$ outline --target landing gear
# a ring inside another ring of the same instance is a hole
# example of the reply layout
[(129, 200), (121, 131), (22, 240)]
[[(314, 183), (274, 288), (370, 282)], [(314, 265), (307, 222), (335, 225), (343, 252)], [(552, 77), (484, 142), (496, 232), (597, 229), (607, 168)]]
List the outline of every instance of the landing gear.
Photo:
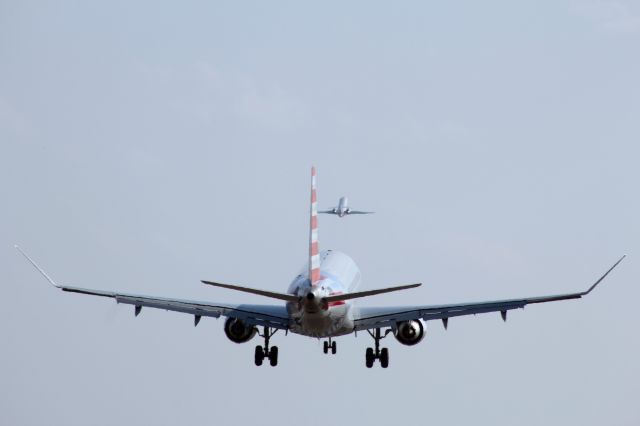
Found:
[(336, 354), (337, 350), (337, 346), (335, 341), (332, 341), (332, 338), (329, 338), (329, 340), (323, 342), (323, 351), (326, 355), (328, 353), (330, 348), (332, 354)]
[(381, 334), (380, 328), (376, 328), (374, 333), (367, 331), (375, 341), (375, 350), (370, 347), (366, 349), (365, 358), (367, 368), (372, 368), (373, 365), (376, 359), (380, 359), (380, 364), (382, 368), (387, 368), (389, 363), (389, 352), (387, 348), (380, 349), (379, 345), (379, 341), (383, 338), (387, 336), (387, 334), (391, 332), (391, 330), (387, 330), (383, 336)]
[(278, 347), (276, 346), (269, 348), (269, 339), (279, 330), (275, 329), (272, 331), (265, 325), (263, 334), (259, 334), (259, 336), (264, 338), (265, 342), (264, 347), (259, 345), (255, 347), (255, 353), (254, 360), (256, 366), (261, 366), (265, 358), (268, 358), (271, 366), (276, 366), (278, 362)]

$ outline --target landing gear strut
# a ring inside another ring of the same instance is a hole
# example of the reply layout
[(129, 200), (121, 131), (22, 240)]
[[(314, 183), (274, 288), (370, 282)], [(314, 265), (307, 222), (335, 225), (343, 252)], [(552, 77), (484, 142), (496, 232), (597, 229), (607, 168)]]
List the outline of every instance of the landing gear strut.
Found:
[(365, 354), (366, 366), (368, 368), (372, 368), (373, 364), (376, 359), (380, 359), (380, 364), (382, 368), (387, 368), (389, 363), (389, 352), (387, 348), (380, 349), (379, 345), (379, 341), (387, 336), (392, 330), (390, 329), (386, 331), (384, 335), (381, 335), (380, 328), (376, 328), (374, 333), (368, 330), (367, 331), (375, 341), (375, 349), (368, 347)]
[(278, 362), (278, 347), (276, 346), (269, 348), (269, 339), (279, 330), (275, 329), (272, 331), (269, 327), (265, 326), (262, 334), (259, 333), (259, 336), (265, 339), (264, 347), (258, 345), (255, 349), (255, 355), (254, 360), (256, 366), (261, 366), (265, 358), (268, 358), (271, 366), (276, 366)]
[(336, 354), (337, 349), (336, 342), (332, 340), (331, 336), (328, 340), (323, 342), (323, 351), (326, 355), (327, 354), (330, 348), (332, 354)]

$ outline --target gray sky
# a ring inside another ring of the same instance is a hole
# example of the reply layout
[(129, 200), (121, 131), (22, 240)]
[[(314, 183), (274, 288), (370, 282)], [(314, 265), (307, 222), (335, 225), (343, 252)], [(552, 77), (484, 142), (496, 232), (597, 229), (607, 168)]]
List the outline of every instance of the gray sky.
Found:
[[(218, 424), (257, 422), (320, 425), (328, 420), (378, 425), (401, 422), (431, 423), (637, 425), (640, 421), (640, 346), (637, 329), (639, 216), (640, 6), (637, 1), (559, 0), (527, 2), (205, 2), (0, 2), (0, 274), (4, 304), (0, 312), (0, 423), (13, 425)], [(309, 166), (319, 167), (319, 205), (327, 208), (346, 193), (354, 207), (376, 210), (377, 215), (343, 219), (321, 217), (320, 246), (347, 251), (363, 270), (363, 289), (421, 281), (421, 289), (368, 299), (367, 305), (426, 304), (540, 295), (585, 289), (625, 251), (630, 257), (587, 299), (537, 306), (513, 312), (505, 325), (496, 313), (452, 320), (446, 333), (440, 323), (428, 323), (426, 340), (408, 348), (389, 338), (390, 369), (364, 368), (364, 350), (373, 343), (367, 335), (338, 338), (338, 356), (325, 356), (317, 340), (276, 334), (281, 363), (277, 368), (253, 366), (253, 342), (239, 346), (225, 339), (221, 320), (206, 319), (195, 329), (190, 316), (147, 309), (135, 320), (132, 309), (103, 299), (63, 293), (51, 288), (11, 247), (19, 243), (59, 281), (85, 287), (224, 302), (271, 303), (264, 299), (203, 286), (198, 281), (205, 278), (283, 291), (306, 259)]]

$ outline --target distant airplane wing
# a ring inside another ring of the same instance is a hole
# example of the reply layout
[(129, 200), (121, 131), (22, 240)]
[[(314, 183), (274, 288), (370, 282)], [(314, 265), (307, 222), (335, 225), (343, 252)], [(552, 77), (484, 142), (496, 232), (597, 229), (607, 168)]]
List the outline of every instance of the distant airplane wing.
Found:
[(289, 328), (289, 318), (285, 306), (265, 305), (236, 305), (156, 297), (75, 287), (56, 284), (25, 252), (15, 246), (35, 268), (54, 286), (64, 291), (69, 292), (112, 298), (118, 303), (127, 304), (135, 306), (135, 315), (139, 314), (142, 307), (162, 309), (194, 315), (196, 326), (202, 316), (218, 318), (222, 316), (240, 319), (248, 324), (258, 326), (267, 326), (272, 328), (283, 329)]
[(362, 330), (378, 328), (393, 327), (400, 321), (421, 320), (427, 321), (441, 319), (447, 328), (448, 319), (452, 317), (492, 312), (501, 312), (502, 317), (505, 321), (507, 310), (522, 308), (529, 304), (541, 303), (580, 298), (590, 293), (626, 256), (622, 256), (615, 264), (586, 291), (574, 293), (529, 298), (489, 301), (474, 303), (423, 306), (391, 307), (359, 307), (354, 314), (354, 330)]
[(372, 214), (376, 212), (363, 211), (351, 210), (350, 210), (346, 213), (350, 215), (353, 214)]
[(318, 213), (325, 214), (333, 214), (337, 215), (338, 214), (336, 210), (330, 209), (332, 210), (328, 210), (318, 211)]

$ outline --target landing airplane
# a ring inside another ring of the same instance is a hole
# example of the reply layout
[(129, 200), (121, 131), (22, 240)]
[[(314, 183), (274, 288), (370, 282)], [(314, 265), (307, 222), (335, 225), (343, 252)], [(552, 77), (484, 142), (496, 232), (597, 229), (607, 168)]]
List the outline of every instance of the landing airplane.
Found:
[(140, 314), (142, 307), (156, 308), (194, 315), (194, 325), (197, 326), (203, 316), (218, 318), (222, 316), (227, 318), (224, 324), (225, 335), (234, 343), (246, 343), (257, 335), (264, 339), (264, 345), (255, 346), (254, 361), (259, 367), (267, 357), (271, 366), (276, 366), (278, 362), (278, 347), (269, 345), (271, 337), (280, 330), (314, 338), (326, 339), (323, 347), (324, 353), (336, 353), (336, 343), (333, 338), (365, 330), (374, 340), (374, 347), (367, 347), (365, 354), (366, 367), (371, 368), (377, 358), (382, 368), (387, 368), (389, 363), (389, 352), (387, 348), (380, 348), (380, 340), (391, 334), (403, 345), (413, 346), (420, 342), (425, 334), (423, 322), (441, 319), (446, 330), (450, 317), (500, 311), (502, 319), (506, 321), (508, 311), (532, 304), (580, 298), (590, 293), (625, 257), (620, 258), (610, 269), (585, 291), (565, 294), (539, 297), (457, 304), (393, 307), (358, 307), (350, 303), (353, 299), (418, 287), (420, 283), (363, 291), (356, 291), (361, 281), (360, 270), (352, 259), (345, 254), (334, 250), (319, 251), (316, 191), (316, 170), (312, 167), (308, 266), (294, 278), (286, 293), (282, 293), (202, 280), (204, 284), (268, 297), (286, 302), (282, 305), (237, 305), (156, 297), (75, 287), (58, 284), (20, 248), (15, 246), (37, 270), (54, 286), (64, 291), (115, 299), (117, 303), (133, 305), (135, 316)]
[(317, 213), (328, 214), (333, 214), (342, 217), (353, 214), (371, 214), (375, 212), (353, 210), (348, 207), (348, 199), (345, 195), (339, 199), (338, 206), (328, 210), (320, 211)]

